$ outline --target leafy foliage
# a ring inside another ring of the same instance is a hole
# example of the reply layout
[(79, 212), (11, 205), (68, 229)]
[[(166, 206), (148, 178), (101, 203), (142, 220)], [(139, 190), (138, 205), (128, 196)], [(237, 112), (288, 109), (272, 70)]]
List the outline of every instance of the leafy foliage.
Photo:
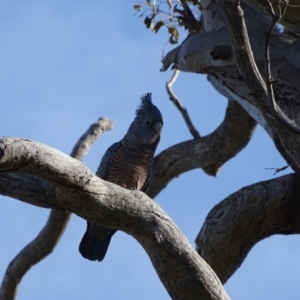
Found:
[[(198, 26), (200, 23), (200, 0), (189, 0), (179, 1), (169, 0), (165, 1), (147, 0), (143, 1), (137, 1), (134, 5), (134, 10), (138, 13), (140, 13), (138, 17), (142, 17), (146, 14), (144, 21), (146, 28), (157, 33), (162, 27), (166, 27), (170, 35), (169, 39), (169, 43), (174, 44), (178, 43), (179, 39), (179, 27), (183, 27), (190, 31), (197, 31)], [(199, 16), (196, 19), (195, 15)], [(177, 4), (173, 5), (175, 1)]]

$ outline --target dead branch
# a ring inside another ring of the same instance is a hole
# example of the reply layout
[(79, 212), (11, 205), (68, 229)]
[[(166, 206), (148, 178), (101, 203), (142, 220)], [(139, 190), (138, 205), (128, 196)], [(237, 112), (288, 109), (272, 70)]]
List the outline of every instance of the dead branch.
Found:
[[(69, 212), (64, 210), (52, 209), (48, 219), (44, 227), (40, 232), (37, 237), (21, 250), (18, 254), (10, 263), (7, 269), (0, 288), (0, 300), (12, 300), (16, 298), (18, 286), (26, 273), (31, 267), (39, 262), (51, 253), (57, 245), (67, 226), (71, 216)], [(74, 147), (70, 155), (78, 160), (82, 160), (97, 137), (104, 132), (112, 129), (113, 123), (107, 118), (100, 118), (97, 122), (91, 125), (87, 131), (83, 134)]]
[(172, 89), (172, 87), (176, 80), (179, 74), (179, 70), (174, 70), (174, 72), (171, 78), (167, 83), (166, 86), (167, 92), (169, 96), (170, 99), (178, 109), (182, 115), (189, 130), (192, 136), (196, 139), (196, 138), (200, 138), (200, 135), (196, 128), (194, 126), (190, 118), (186, 108), (184, 107), (178, 98), (175, 94)]
[(222, 282), (224, 284), (241, 265), (252, 248), (256, 244), (263, 239), (275, 234), (291, 234), (300, 233), (300, 207), (298, 199), (300, 195), (296, 175), (292, 174), (267, 181), (261, 182), (245, 187), (229, 196), (213, 208), (208, 215), (196, 239), (197, 251), (214, 270)]
[(248, 144), (256, 127), (256, 123), (240, 105), (233, 101), (229, 101), (224, 120), (218, 128), (212, 133), (204, 137), (180, 143), (165, 150), (156, 156), (154, 164), (154, 178), (148, 191), (148, 195), (153, 198), (163, 189), (165, 188), (170, 181), (184, 172), (201, 167), (208, 175), (216, 176), (223, 164), (233, 157)]
[[(133, 236), (144, 248), (148, 254), (159, 277), (173, 299), (229, 299), (218, 279), (211, 269), (192, 247), (184, 236), (173, 222), (156, 203), (149, 198), (142, 192), (130, 191), (100, 179), (83, 164), (59, 151), (37, 142), (24, 139), (2, 138), (0, 142), (0, 175), (9, 175), (11, 171), (19, 180), (12, 184), (18, 184), (20, 190), (26, 189), (23, 179), (29, 176), (39, 176), (42, 186), (45, 181), (53, 187), (49, 190), (55, 190), (55, 198), (48, 198), (45, 202), (39, 200), (39, 194), (35, 195), (35, 205), (38, 201), (41, 206), (47, 206), (72, 212), (94, 224), (106, 226), (127, 232)], [(20, 196), (20, 192), (6, 189), (5, 194), (13, 197)], [(33, 195), (25, 194), (19, 199), (29, 203)], [(37, 185), (34, 191), (38, 192), (41, 186)], [(3, 176), (0, 176), (0, 187), (2, 186), (1, 181)]]
[(281, 145), (293, 162), (293, 166), (295, 169), (299, 169), (299, 165), (300, 141), (299, 137), (295, 137), (295, 131), (297, 129), (295, 123), (286, 116), (286, 120), (295, 130), (286, 130), (286, 127), (273, 116), (269, 104), (269, 94), (264, 80), (255, 62), (247, 31), (242, 9), (239, 4), (239, 2), (232, 3), (231, 1), (218, 1), (223, 13), (230, 34), (234, 55), (239, 71), (251, 94), (256, 107), (257, 107), (280, 140), (281, 141)]
[(274, 81), (272, 74), (271, 68), (270, 49), (270, 42), (271, 34), (278, 23), (285, 13), (289, 2), (284, 3), (281, 10), (281, 2), (279, 2), (279, 7), (280, 7), (278, 15), (275, 14), (273, 7), (270, 1), (268, 2), (270, 9), (270, 13), (272, 17), (272, 21), (270, 26), (266, 34), (265, 43), (265, 49), (264, 49), (266, 65), (266, 85), (270, 101), (270, 107), (272, 112), (272, 116), (273, 116), (283, 125), (288, 129), (297, 134), (300, 135), (300, 128), (296, 125), (294, 121), (289, 119), (279, 107), (276, 102), (275, 98), (273, 85)]
[[(296, 33), (300, 33), (300, 23), (299, 12), (300, 14), (299, 5), (299, 1), (297, 0), (290, 0), (288, 6), (287, 10), (284, 16), (280, 21), (281, 24), (286, 28), (291, 31), (295, 31)], [(250, 0), (243, 0), (250, 5), (257, 11), (261, 14), (267, 15), (269, 12), (269, 6), (268, 1)], [(270, 2), (275, 6), (275, 10), (276, 14), (279, 10), (278, 5), (279, 4), (284, 1), (271, 0)]]

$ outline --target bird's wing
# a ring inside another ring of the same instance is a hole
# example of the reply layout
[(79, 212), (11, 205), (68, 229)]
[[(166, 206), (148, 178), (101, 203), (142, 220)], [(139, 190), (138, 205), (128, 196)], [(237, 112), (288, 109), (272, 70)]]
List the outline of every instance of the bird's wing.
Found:
[(109, 167), (115, 154), (122, 145), (122, 140), (111, 145), (107, 150), (102, 158), (99, 166), (97, 170), (96, 175), (102, 179), (106, 180), (105, 179), (107, 175), (107, 171)]
[(146, 193), (152, 181), (153, 172), (153, 168), (151, 165), (151, 168), (148, 174), (148, 176), (144, 184), (144, 185), (141, 190), (142, 192)]
[[(152, 162), (151, 168), (148, 174), (148, 176), (144, 184), (144, 185), (141, 190), (142, 192), (146, 193), (152, 181), (153, 177), (153, 164)], [(154, 142), (152, 146), (153, 148), (153, 155), (159, 142), (160, 140), (160, 136), (155, 143)]]
[[(85, 233), (80, 243), (79, 250), (82, 256), (90, 260), (95, 260), (102, 261), (104, 258), (108, 248), (111, 238), (116, 231), (106, 227), (93, 225), (87, 222), (87, 228)], [(123, 142), (119, 142), (115, 143), (109, 147), (102, 158), (96, 174), (100, 178), (106, 180), (107, 172), (115, 154), (121, 146)]]

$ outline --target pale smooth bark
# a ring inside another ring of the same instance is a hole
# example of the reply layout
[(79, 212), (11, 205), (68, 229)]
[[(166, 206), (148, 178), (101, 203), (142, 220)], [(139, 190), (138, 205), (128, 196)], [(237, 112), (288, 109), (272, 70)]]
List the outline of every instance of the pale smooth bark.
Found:
[[(223, 14), (223, 25), (203, 33), (196, 33), (188, 36), (186, 40), (164, 57), (161, 71), (165, 71), (170, 66), (181, 71), (208, 74), (208, 79), (221, 94), (232, 99), (240, 104), (269, 134), (278, 150), (297, 173), (300, 163), (300, 139), (296, 129), (300, 124), (300, 92), (298, 79), (300, 72), (300, 62), (299, 58), (300, 40), (298, 35), (288, 30), (282, 33), (278, 31), (271, 34), (271, 63), (275, 96), (275, 100), (287, 123), (296, 130), (291, 130), (282, 124), (270, 108), (270, 97), (266, 80), (267, 76), (265, 65), (265, 33), (270, 24), (271, 18), (250, 7), (243, 2), (242, 9), (239, 1), (216, 1), (217, 5), (209, 6), (209, 0), (206, 0), (203, 9), (210, 8), (202, 16), (207, 24), (213, 24), (212, 18), (216, 16), (216, 21), (220, 23), (220, 10)], [(289, 176), (247, 187), (229, 197), (214, 208), (208, 216), (196, 240), (198, 252), (215, 270), (222, 282), (226, 282), (241, 264), (254, 244), (267, 236), (278, 233), (299, 233), (298, 216), (299, 210), (295, 202), (295, 194), (299, 197), (297, 175)], [(292, 7), (289, 7), (288, 13), (283, 18), (285, 22), (290, 18)], [(269, 217), (264, 219), (265, 214)]]
[[(298, 168), (300, 145), (299, 137), (285, 128), (272, 114), (269, 107), (269, 97), (265, 82), (265, 62), (264, 49), (265, 31), (270, 22), (265, 16), (256, 12), (248, 6), (244, 5), (246, 24), (245, 26), (242, 8), (234, 2), (228, 1), (221, 1), (220, 5), (225, 15), (224, 26), (215, 31), (189, 35), (183, 43), (164, 57), (162, 71), (164, 71), (170, 66), (181, 71), (202, 73), (207, 74), (210, 81), (220, 93), (240, 103), (255, 120), (269, 133), (277, 148), (287, 161), (292, 164), (294, 169)], [(276, 101), (282, 111), (289, 119), (291, 124), (300, 125), (300, 91), (297, 79), (300, 72), (300, 62), (299, 58), (300, 40), (294, 34), (274, 32), (271, 38), (271, 62), (273, 77), (275, 81), (274, 86)], [(218, 50), (218, 56), (213, 55)], [(250, 39), (249, 43), (248, 34)]]
[[(212, 134), (175, 145), (164, 151), (155, 158), (154, 179), (148, 193), (152, 197), (158, 194), (173, 178), (186, 171), (201, 167), (207, 174), (215, 176), (223, 164), (244, 148), (250, 139), (257, 122), (267, 131), (280, 152), (297, 172), (300, 165), (300, 139), (298, 135), (284, 127), (271, 112), (269, 105), (270, 99), (266, 84), (264, 47), (265, 31), (269, 24), (269, 19), (259, 12), (266, 10), (255, 0), (247, 0), (258, 12), (244, 4), (246, 25), (239, 2), (220, 1), (219, 5), (210, 6), (211, 0), (205, 0), (202, 4), (206, 10), (203, 14), (205, 32), (190, 35), (180, 46), (173, 50), (164, 58), (162, 72), (172, 65), (177, 70), (207, 74), (209, 80), (219, 92), (234, 101), (229, 101), (225, 120)], [(101, 180), (82, 164), (58, 151), (29, 140), (5, 138), (0, 141), (0, 193), (34, 205), (51, 208), (64, 219), (68, 214), (65, 210), (73, 212), (91, 222), (122, 230), (136, 238), (148, 254), (162, 282), (173, 299), (229, 299), (220, 282), (212, 270), (191, 246), (176, 226), (155, 202), (142, 193), (126, 190)], [(230, 196), (216, 206), (209, 214), (196, 240), (198, 253), (211, 265), (222, 282), (226, 282), (241, 264), (253, 246), (262, 239), (276, 233), (286, 234), (299, 233), (298, 178), (297, 174), (246, 187)], [(283, 20), (288, 29), (283, 33), (276, 32), (272, 34), (271, 51), (273, 78), (279, 81), (274, 82), (276, 101), (292, 126), (300, 125), (300, 93), (299, 84), (300, 62), (299, 55), (300, 49), (298, 12), (290, 6)], [(58, 238), (62, 231), (57, 230), (55, 234)], [(289, 4), (297, 4), (297, 0), (293, 0)], [(288, 30), (298, 30), (297, 34)]]
[[(16, 298), (18, 288), (21, 281), (25, 274), (31, 267), (39, 262), (52, 252), (60, 240), (70, 220), (71, 214), (67, 210), (52, 209), (45, 225), (36, 238), (20, 251), (16, 257), (11, 261), (5, 273), (0, 290), (0, 300), (12, 300)], [(107, 118), (100, 118), (98, 121), (91, 125), (87, 131), (83, 134), (74, 147), (70, 155), (78, 160), (82, 160), (97, 137), (104, 132), (112, 129), (113, 123)], [(31, 192), (33, 188), (31, 187), (32, 183), (36, 183), (35, 179), (28, 181), (26, 186), (21, 189), (15, 186), (11, 187), (12, 189), (16, 189), (20, 192), (26, 190)], [(14, 176), (9, 176), (5, 178), (9, 181), (10, 178), (14, 183)], [(50, 190), (45, 190), (45, 194), (51, 195)], [(43, 193), (39, 197), (43, 198)], [(5, 188), (10, 187), (7, 184)]]
[[(10, 185), (18, 184), (20, 189), (25, 190), (26, 180), (28, 180), (28, 173), (37, 178), (35, 188), (30, 194), (22, 193), (21, 198), (19, 192), (6, 188), (2, 193), (30, 203), (33, 197), (36, 198), (32, 204), (70, 211), (94, 224), (100, 224), (124, 231), (133, 236), (144, 248), (148, 254), (159, 277), (173, 299), (229, 299), (221, 283), (207, 263), (200, 257), (174, 223), (157, 204), (141, 192), (131, 191), (101, 180), (84, 165), (78, 161), (58, 151), (40, 143), (24, 139), (2, 138), (0, 142), (0, 183), (3, 177), (7, 181), (11, 180), (14, 176), (4, 176), (13, 172), (16, 181)], [(46, 194), (40, 201), (39, 192), (44, 192), (45, 186), (54, 197), (48, 198)], [(33, 191), (39, 193), (33, 196)]]

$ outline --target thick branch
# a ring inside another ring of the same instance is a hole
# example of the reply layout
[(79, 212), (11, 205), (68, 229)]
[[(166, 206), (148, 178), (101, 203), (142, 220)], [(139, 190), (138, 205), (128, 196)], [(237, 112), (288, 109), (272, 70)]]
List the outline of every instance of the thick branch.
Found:
[[(300, 12), (299, 7), (300, 3), (299, 0), (289, 0), (288, 5), (287, 11), (280, 23), (285, 27), (289, 29), (290, 30), (294, 30), (299, 33), (300, 31)], [(249, 4), (253, 7), (258, 11), (266, 15), (269, 14), (269, 8), (268, 1), (252, 0), (244, 0), (245, 2)], [(276, 0), (272, 0), (270, 1), (275, 8), (276, 14), (278, 11), (278, 1)]]
[[(123, 230), (137, 239), (147, 252), (161, 280), (173, 299), (229, 299), (218, 279), (207, 264), (196, 252), (173, 222), (163, 211), (160, 207), (143, 193), (135, 191), (130, 191), (100, 179), (81, 163), (56, 150), (39, 143), (22, 139), (3, 138), (0, 142), (0, 173), (15, 172), (22, 181), (23, 173), (37, 174), (53, 184), (57, 191), (56, 197), (46, 200), (46, 204), (41, 201), (42, 206), (48, 205), (53, 207), (71, 211), (93, 223)], [(19, 200), (30, 201), (25, 195)], [(15, 191), (11, 190), (9, 195), (15, 197)]]
[(290, 119), (282, 112), (282, 117), (286, 118), (286, 123), (289, 123), (289, 127), (294, 129), (287, 130), (286, 125), (284, 125), (272, 116), (269, 105), (269, 95), (263, 78), (260, 73), (256, 64), (250, 44), (242, 9), (237, 1), (235, 4), (230, 1), (221, 1), (220, 3), (230, 34), (231, 40), (233, 47), (233, 51), (237, 65), (241, 75), (253, 97), (255, 104), (281, 141), (283, 146), (292, 159), (294, 168), (298, 169), (300, 164), (300, 155), (300, 138), (293, 132), (298, 132), (297, 127), (294, 121)]
[(205, 222), (196, 239), (197, 251), (214, 270), (224, 284), (230, 277), (240, 266), (253, 246), (260, 241), (265, 238), (275, 234), (289, 234), (300, 233), (300, 225), (299, 218), (300, 216), (299, 189), (297, 189), (298, 183), (295, 175), (289, 175), (248, 186), (234, 193), (218, 204), (212, 209), (206, 218)]
[(229, 101), (224, 121), (214, 132), (207, 136), (178, 144), (167, 149), (161, 153), (155, 158), (154, 171), (154, 179), (147, 193), (153, 198), (174, 178), (187, 171), (197, 168), (202, 168), (207, 174), (216, 176), (223, 164), (233, 157), (246, 146), (251, 138), (256, 126), (256, 123), (239, 104), (233, 101)]
[[(8, 300), (16, 298), (17, 290), (22, 278), (31, 267), (36, 264), (52, 252), (56, 246), (65, 230), (72, 214), (63, 210), (52, 209), (46, 224), (37, 237), (24, 248), (18, 254), (9, 265), (7, 269), (1, 285), (0, 294), (0, 300)], [(85, 156), (92, 144), (100, 134), (112, 128), (112, 122), (106, 118), (100, 118), (97, 122), (91, 125), (88, 130), (84, 133), (76, 144), (71, 153), (71, 156), (79, 160), (80, 160)], [(36, 183), (37, 178), (29, 177), (27, 181), (26, 190), (32, 192), (32, 182)], [(48, 187), (47, 181), (42, 184), (43, 187)], [(17, 178), (10, 177), (13, 184)], [(44, 192), (49, 195), (51, 189), (49, 189)], [(41, 195), (41, 200), (43, 199), (43, 195)], [(9, 184), (11, 180), (7, 180)], [(24, 188), (21, 192), (24, 193)], [(16, 189), (20, 192), (21, 190)], [(6, 188), (10, 185), (7, 185)]]
[[(264, 51), (265, 29), (269, 23), (266, 18), (249, 7), (244, 5), (248, 33), (250, 37), (251, 48), (249, 42), (241, 8), (230, 1), (220, 1), (230, 33), (225, 25), (216, 31), (190, 35), (180, 46), (170, 52), (163, 60), (163, 71), (173, 62), (173, 67), (181, 71), (205, 73), (209, 75), (209, 79), (220, 93), (237, 101), (265, 128), (273, 139), (281, 154), (286, 158), (289, 163), (293, 163), (293, 168), (296, 169), (300, 151), (299, 138), (288, 130), (274, 118), (268, 106), (269, 96), (264, 82), (265, 74), (265, 62)], [(271, 47), (270, 51), (272, 63), (272, 72), (275, 80), (274, 89), (277, 103), (287, 117), (291, 120), (291, 127), (294, 121), (300, 127), (300, 118), (299, 83), (294, 79), (298, 77), (300, 66), (298, 55), (300, 48), (300, 40), (289, 34), (273, 33), (271, 40)], [(215, 59), (212, 55), (217, 48), (225, 49), (229, 46), (228, 56)], [(231, 36), (233, 48), (230, 41)], [(231, 51), (235, 55), (230, 55)]]

